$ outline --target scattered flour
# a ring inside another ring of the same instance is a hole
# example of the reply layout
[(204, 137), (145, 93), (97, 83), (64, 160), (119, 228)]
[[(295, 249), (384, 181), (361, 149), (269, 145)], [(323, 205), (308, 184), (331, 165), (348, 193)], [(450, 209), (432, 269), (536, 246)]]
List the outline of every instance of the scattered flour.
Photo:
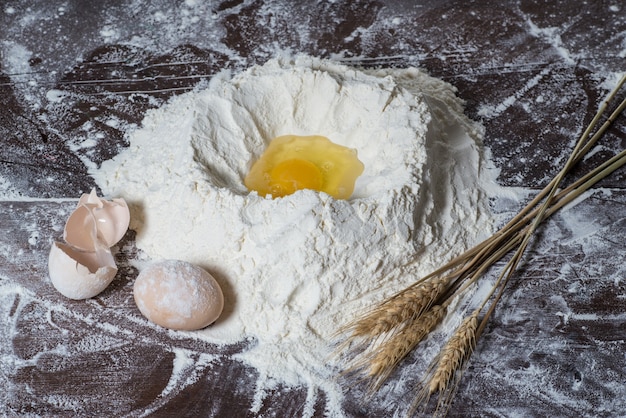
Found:
[(20, 192), (16, 189), (8, 178), (0, 176), (0, 195), (5, 199), (10, 199), (15, 198), (20, 196)]
[[(130, 134), (130, 147), (92, 173), (106, 195), (125, 198), (131, 208), (131, 228), (137, 231), (137, 245), (149, 259), (179, 259), (199, 264), (215, 276), (225, 291), (225, 312), (215, 324), (197, 334), (199, 338), (218, 343), (230, 343), (252, 337), (258, 343), (239, 355), (240, 360), (256, 368), (262, 378), (258, 385), (254, 408), (261, 408), (264, 395), (276, 382), (311, 387), (303, 415), (313, 415), (317, 387), (327, 393), (328, 415), (340, 415), (342, 392), (333, 378), (337, 367), (327, 362), (334, 333), (361, 310), (402, 287), (464, 249), (493, 230), (488, 198), (495, 193), (495, 172), (480, 144), (482, 128), (466, 118), (453, 87), (416, 69), (363, 71), (315, 58), (300, 56), (275, 59), (235, 75), (225, 72), (214, 77), (207, 88), (175, 97), (165, 106), (148, 113), (141, 128)], [(335, 200), (323, 193), (305, 190), (280, 199), (267, 199), (247, 191), (242, 181), (248, 169), (273, 137), (286, 134), (327, 136), (336, 143), (356, 149), (365, 169), (350, 200)], [(417, 255), (419, 262), (400, 275), (397, 268)]]

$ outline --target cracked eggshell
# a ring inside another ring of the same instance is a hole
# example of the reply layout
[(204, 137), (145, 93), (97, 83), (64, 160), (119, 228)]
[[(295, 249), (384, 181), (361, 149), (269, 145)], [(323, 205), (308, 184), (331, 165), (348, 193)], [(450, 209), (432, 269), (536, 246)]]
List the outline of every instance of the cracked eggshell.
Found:
[(112, 281), (116, 277), (117, 269), (113, 256), (108, 249), (100, 248), (92, 252), (82, 251), (66, 244), (55, 242), (51, 248), (48, 265), (50, 278), (55, 288), (66, 297), (77, 300), (91, 298), (102, 292)]
[(73, 299), (87, 299), (95, 296), (104, 290), (116, 276), (117, 268), (115, 261), (110, 249), (114, 245), (124, 236), (129, 226), (130, 216), (128, 207), (123, 199), (114, 199), (110, 201), (98, 198), (94, 188), (90, 194), (84, 194), (80, 197), (77, 207), (70, 215), (65, 225), (63, 237), (66, 243), (54, 242), (50, 252), (48, 265), (50, 278), (55, 288), (66, 297)]
[(130, 220), (129, 208), (123, 199), (114, 199), (110, 201), (99, 198), (94, 188), (90, 194), (83, 194), (80, 198), (77, 207), (69, 216), (64, 229), (64, 240), (69, 244), (79, 249), (87, 251), (95, 251), (98, 241), (102, 242), (107, 247), (111, 247), (121, 240), (128, 228)]

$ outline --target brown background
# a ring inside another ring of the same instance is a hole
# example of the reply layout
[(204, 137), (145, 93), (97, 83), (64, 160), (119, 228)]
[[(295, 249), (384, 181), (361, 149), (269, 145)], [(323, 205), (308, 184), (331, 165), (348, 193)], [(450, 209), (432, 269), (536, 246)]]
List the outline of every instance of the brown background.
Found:
[[(0, 4), (0, 250), (0, 387), (0, 412), (8, 416), (249, 416), (257, 375), (229, 357), (255, 341), (218, 349), (195, 339), (138, 325), (131, 319), (140, 315), (132, 300), (132, 283), (137, 272), (126, 262), (136, 254), (131, 230), (120, 245), (118, 278), (104, 293), (86, 302), (68, 301), (54, 291), (47, 278), (47, 255), (52, 241), (58, 237), (77, 196), (95, 186), (83, 162), (97, 163), (112, 157), (126, 145), (125, 133), (139, 125), (146, 110), (163, 104), (169, 97), (189, 90), (224, 68), (239, 70), (264, 61), (283, 50), (333, 58), (364, 66), (418, 66), (456, 86), (470, 117), (482, 121), (486, 129), (485, 142), (501, 172), (499, 184), (531, 190), (542, 187), (557, 171), (573, 144), (593, 115), (616, 73), (626, 68), (626, 6), (620, 1), (513, 1), (491, 2), (451, 1), (214, 1), (5, 1)], [(626, 286), (624, 270), (625, 203), (624, 170), (619, 170), (584, 201), (544, 225), (477, 348), (450, 411), (450, 416), (621, 416), (626, 406)], [(410, 401), (411, 397), (386, 395), (367, 401), (358, 386), (346, 392), (346, 416), (387, 417)], [(300, 417), (306, 388), (281, 388), (268, 396), (259, 416)], [(576, 173), (581, 173), (626, 146), (626, 121), (622, 117)], [(189, 359), (180, 380), (169, 382), (175, 357)], [(516, 211), (517, 202), (497, 202), (499, 212)], [(315, 415), (324, 416), (325, 395), (319, 392)], [(97, 138), (96, 146), (76, 149), (83, 140)], [(207, 364), (207, 352), (218, 359)]]

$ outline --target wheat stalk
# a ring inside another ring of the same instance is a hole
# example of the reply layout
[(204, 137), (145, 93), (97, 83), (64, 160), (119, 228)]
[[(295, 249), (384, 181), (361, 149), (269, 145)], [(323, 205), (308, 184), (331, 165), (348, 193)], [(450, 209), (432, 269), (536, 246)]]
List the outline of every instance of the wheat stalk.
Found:
[[(449, 366), (455, 366), (454, 372), (450, 373), (440, 361), (437, 371), (441, 368), (442, 372), (433, 374), (425, 392), (426, 396), (418, 397), (418, 403), (426, 401), (437, 390), (439, 397), (436, 413), (445, 412), (451, 403), (451, 393), (454, 389), (456, 383), (452, 377), (460, 370), (471, 353), (475, 339), (481, 334), (501, 297), (506, 286), (517, 267), (523, 255), (532, 236), (542, 221), (579, 196), (599, 181), (626, 163), (626, 149), (598, 167), (563, 191), (559, 193), (558, 188), (563, 179), (571, 169), (597, 141), (604, 133), (608, 127), (626, 108), (625, 98), (594, 135), (590, 137), (591, 132), (608, 106), (609, 101), (613, 99), (617, 92), (626, 82), (626, 74), (603, 103), (588, 127), (579, 139), (567, 162), (557, 175), (541, 193), (545, 198), (542, 204), (533, 210), (512, 220), (507, 226), (515, 227), (522, 222), (527, 225), (509, 239), (507, 243), (514, 243), (517, 247), (516, 251), (507, 263), (489, 293), (483, 300), (480, 305), (467, 320), (472, 321), (472, 327), (476, 324), (472, 318), (490, 304), (489, 308), (478, 326), (474, 327), (473, 345), (467, 340), (469, 349), (466, 357), (458, 356), (458, 361), (448, 361)], [(464, 334), (465, 321), (450, 340), (444, 351), (452, 344), (458, 343), (459, 333)], [(493, 257), (493, 263), (501, 257), (496, 253)], [(535, 198), (536, 205), (541, 201)], [(489, 262), (485, 269), (493, 264)]]
[[(514, 253), (497, 278), (489, 293), (472, 313), (460, 325), (441, 349), (435, 363), (430, 366), (415, 400), (411, 405), (409, 415), (433, 396), (438, 397), (435, 415), (446, 415), (464, 367), (474, 349), (477, 339), (481, 334), (501, 297), (508, 282), (513, 275), (534, 233), (541, 222), (581, 195), (600, 180), (626, 164), (626, 149), (619, 153), (563, 189), (558, 189), (564, 178), (604, 134), (613, 121), (626, 109), (626, 98), (622, 101), (595, 133), (591, 135), (611, 102), (626, 82), (625, 74), (599, 107), (595, 116), (581, 135), (564, 166), (546, 187), (541, 191), (503, 227), (487, 239), (378, 305), (343, 330), (348, 331), (347, 344), (360, 339), (363, 352), (354, 364), (370, 380), (372, 390), (378, 389), (406, 355), (414, 349), (445, 317), (451, 300), (464, 294), (473, 285), (499, 260), (515, 249)], [(401, 268), (408, 268), (414, 260)], [(482, 320), (477, 320), (484, 310)]]

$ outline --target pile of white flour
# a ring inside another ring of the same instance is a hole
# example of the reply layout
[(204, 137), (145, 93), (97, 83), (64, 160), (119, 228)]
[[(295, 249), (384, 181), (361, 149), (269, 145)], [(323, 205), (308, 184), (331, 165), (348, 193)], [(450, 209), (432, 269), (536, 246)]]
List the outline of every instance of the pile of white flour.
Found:
[[(264, 390), (276, 382), (324, 389), (330, 416), (340, 409), (341, 393), (332, 377), (337, 373), (327, 361), (333, 334), (362, 309), (415, 280), (416, 276), (395, 274), (393, 269), (418, 254), (415, 274), (425, 274), (492, 231), (488, 199), (496, 173), (490, 168), (480, 144), (481, 127), (463, 116), (463, 107), (451, 85), (430, 77), (416, 69), (363, 71), (315, 58), (301, 56), (274, 60), (236, 75), (224, 73), (214, 77), (207, 88), (176, 97), (164, 107), (148, 113), (142, 127), (129, 135), (130, 146), (114, 159), (104, 163), (93, 175), (107, 196), (126, 198), (131, 208), (131, 228), (137, 231), (137, 246), (151, 259), (182, 259), (203, 266), (217, 278), (225, 293), (225, 312), (216, 324), (198, 333), (199, 338), (225, 344), (253, 337), (258, 343), (238, 357), (258, 370), (264, 378), (257, 389), (257, 407), (261, 406)], [(281, 199), (266, 199), (246, 190), (242, 179), (272, 138), (286, 134), (328, 136), (333, 142), (356, 149), (365, 169), (350, 200), (336, 200), (324, 194), (304, 189)], [(312, 413), (315, 390), (311, 390), (303, 415)]]

